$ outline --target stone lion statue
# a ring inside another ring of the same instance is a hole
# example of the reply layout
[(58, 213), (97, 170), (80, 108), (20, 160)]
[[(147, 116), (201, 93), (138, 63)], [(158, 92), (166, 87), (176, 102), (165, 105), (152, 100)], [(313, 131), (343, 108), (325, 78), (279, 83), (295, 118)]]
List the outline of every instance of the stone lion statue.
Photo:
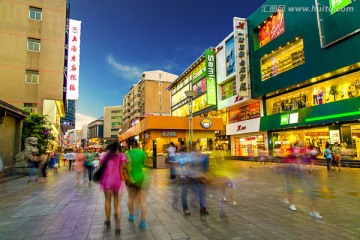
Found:
[(39, 154), (37, 153), (39, 152), (37, 147), (38, 143), (38, 139), (35, 137), (28, 137), (30, 138), (26, 138), (24, 145), (25, 145), (25, 149), (21, 152), (16, 155), (15, 155), (13, 167), (27, 167), (29, 162), (35, 160), (35, 155)]

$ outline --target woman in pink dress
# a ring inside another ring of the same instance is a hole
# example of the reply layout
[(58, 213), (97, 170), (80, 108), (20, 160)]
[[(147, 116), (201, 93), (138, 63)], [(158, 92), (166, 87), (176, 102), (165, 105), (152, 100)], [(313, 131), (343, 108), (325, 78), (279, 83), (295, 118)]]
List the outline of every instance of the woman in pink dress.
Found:
[(79, 150), (78, 154), (76, 156), (75, 160), (75, 164), (74, 168), (77, 173), (77, 182), (79, 186), (81, 183), (81, 175), (83, 171), (84, 167), (84, 162), (86, 161), (86, 157), (85, 152), (84, 154), (82, 150)]
[(105, 200), (105, 208), (106, 218), (105, 225), (108, 231), (110, 228), (111, 202), (112, 195), (114, 199), (114, 208), (116, 224), (115, 232), (117, 236), (121, 232), (120, 228), (121, 210), (119, 206), (122, 194), (119, 198), (119, 191), (122, 184), (121, 169), (122, 167), (126, 167), (126, 158), (124, 154), (119, 152), (119, 143), (115, 143), (110, 146), (110, 151), (104, 155), (101, 160), (101, 164), (106, 164), (104, 172), (100, 181), (101, 188), (104, 190)]

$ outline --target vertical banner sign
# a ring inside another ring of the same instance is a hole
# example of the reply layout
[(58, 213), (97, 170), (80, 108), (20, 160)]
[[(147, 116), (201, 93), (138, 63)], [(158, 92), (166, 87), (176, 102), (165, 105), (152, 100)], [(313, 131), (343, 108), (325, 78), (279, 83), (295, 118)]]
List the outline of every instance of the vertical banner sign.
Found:
[(77, 100), (79, 95), (79, 76), (80, 54), (80, 45), (81, 25), (81, 21), (74, 20), (70, 19), (69, 22), (68, 44), (68, 48), (67, 71), (67, 76), (66, 99), (69, 100)]
[(206, 67), (207, 77), (206, 85), (207, 87), (206, 93), (207, 97), (207, 104), (210, 105), (215, 105), (217, 104), (216, 99), (216, 94), (215, 67), (215, 54), (213, 50), (208, 49), (208, 50), (205, 51)]
[(247, 20), (242, 18), (233, 18), (234, 28), (234, 36), (235, 44), (234, 42), (235, 48), (236, 62), (235, 66), (238, 90), (237, 92), (238, 96), (246, 97), (250, 97), (250, 85), (249, 87), (250, 82), (249, 59), (248, 33)]

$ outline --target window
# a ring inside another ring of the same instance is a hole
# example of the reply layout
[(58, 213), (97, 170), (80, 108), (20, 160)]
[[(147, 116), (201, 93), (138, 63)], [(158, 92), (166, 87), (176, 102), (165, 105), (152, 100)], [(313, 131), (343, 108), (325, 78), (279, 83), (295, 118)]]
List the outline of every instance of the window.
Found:
[(39, 52), (40, 50), (40, 39), (38, 39), (28, 38), (27, 43), (27, 50), (30, 51), (34, 51)]
[(114, 116), (112, 117), (110, 118), (112, 119), (122, 119), (122, 116)]
[(111, 113), (121, 113), (123, 111), (121, 110), (112, 110)]
[(111, 138), (118, 138), (118, 135), (111, 135)]
[(162, 110), (162, 106), (160, 104), (159, 106), (159, 110)]
[(31, 113), (37, 113), (37, 104), (31, 103), (24, 103), (24, 109), (30, 110)]
[(160, 104), (162, 102), (162, 98), (160, 96), (159, 100)]
[(159, 82), (159, 87), (162, 87), (162, 82)]
[(111, 128), (111, 131), (119, 131), (119, 128)]
[(30, 7), (29, 10), (29, 18), (35, 20), (40, 20), (38, 21), (42, 20), (42, 9), (40, 8)]
[(39, 73), (38, 71), (34, 71), (26, 70), (25, 81), (25, 83), (34, 84), (38, 84), (39, 82)]
[(159, 93), (160, 96), (162, 94), (162, 90), (160, 88)]

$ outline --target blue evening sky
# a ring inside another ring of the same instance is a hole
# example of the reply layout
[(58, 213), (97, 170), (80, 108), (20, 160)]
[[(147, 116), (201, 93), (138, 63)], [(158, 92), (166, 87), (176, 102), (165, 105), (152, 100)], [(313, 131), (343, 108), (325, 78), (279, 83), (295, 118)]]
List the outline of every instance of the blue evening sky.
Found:
[(233, 24), (233, 17), (239, 17), (246, 18), (267, 0), (141, 0), (140, 0), (71, 0), (70, 18), (82, 21), (81, 49), (79, 98), (76, 109), (77, 115), (77, 128), (103, 116), (103, 106), (111, 106), (122, 105), (122, 97), (129, 92), (131, 85), (139, 81), (142, 71), (162, 70), (178, 75), (185, 71), (207, 48), (216, 46), (227, 36), (232, 32)]

